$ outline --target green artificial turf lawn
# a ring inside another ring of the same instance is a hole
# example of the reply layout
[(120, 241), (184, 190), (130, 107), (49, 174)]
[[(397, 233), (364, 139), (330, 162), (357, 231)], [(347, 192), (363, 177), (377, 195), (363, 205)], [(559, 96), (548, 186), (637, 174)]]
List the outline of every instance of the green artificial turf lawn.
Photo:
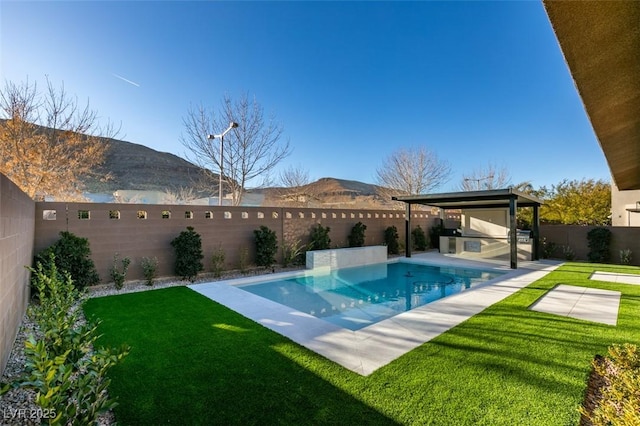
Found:
[[(195, 424), (299, 424), (533, 425), (577, 425), (592, 358), (597, 354), (604, 354), (612, 343), (640, 343), (640, 286), (614, 284), (588, 280), (589, 274), (597, 270), (640, 274), (640, 268), (606, 265), (569, 263), (440, 336), (408, 353), (366, 377), (359, 376), (216, 303), (184, 287), (180, 287), (92, 299), (85, 303), (87, 317), (101, 319), (99, 344), (108, 346), (131, 345), (131, 352), (124, 362), (111, 371), (110, 394), (118, 398), (119, 405), (115, 410), (117, 421), (122, 425)], [(617, 327), (530, 311), (528, 307), (558, 283), (622, 291), (622, 297)]]

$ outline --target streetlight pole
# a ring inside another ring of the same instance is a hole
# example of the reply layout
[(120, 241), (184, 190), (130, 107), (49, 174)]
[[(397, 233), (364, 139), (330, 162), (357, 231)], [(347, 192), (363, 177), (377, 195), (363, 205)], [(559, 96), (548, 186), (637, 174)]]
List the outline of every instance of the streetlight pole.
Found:
[(218, 194), (219, 201), (218, 205), (221, 206), (222, 204), (222, 194), (223, 188), (222, 184), (223, 168), (223, 164), (224, 140), (224, 136), (232, 129), (238, 127), (238, 123), (234, 122), (230, 122), (229, 127), (225, 131), (218, 135), (210, 134), (207, 137), (207, 139), (212, 140), (218, 138), (221, 140), (220, 153), (220, 163), (219, 186), (219, 196)]
[(480, 182), (484, 180), (489, 180), (493, 178), (493, 175), (488, 175), (488, 176), (480, 178), (464, 178), (464, 181), (473, 181), (477, 183), (477, 188), (478, 192), (481, 188), (480, 187)]

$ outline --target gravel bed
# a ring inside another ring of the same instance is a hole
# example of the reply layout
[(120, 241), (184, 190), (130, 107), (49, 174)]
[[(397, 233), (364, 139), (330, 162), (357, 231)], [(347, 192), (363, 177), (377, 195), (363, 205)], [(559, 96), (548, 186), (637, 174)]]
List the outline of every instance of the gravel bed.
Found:
[[(98, 285), (88, 289), (87, 294), (89, 298), (145, 291), (178, 286), (185, 286), (190, 284), (237, 278), (268, 273), (291, 271), (303, 269), (302, 267), (292, 267), (290, 268), (275, 268), (271, 270), (253, 269), (245, 272), (233, 271), (226, 272), (220, 277), (215, 277), (209, 273), (200, 274), (194, 282), (178, 280), (173, 277), (159, 278), (155, 280), (153, 286), (148, 286), (145, 281), (130, 281), (125, 283), (122, 289), (118, 289), (112, 284)], [(40, 425), (42, 421), (46, 419), (46, 413), (34, 403), (36, 392), (25, 388), (19, 388), (11, 390), (0, 397), (0, 426), (25, 426)], [(30, 334), (37, 337), (39, 332), (35, 323), (25, 314), (15, 340), (5, 369), (0, 379), (0, 383), (7, 383), (17, 378), (24, 373), (26, 359), (24, 350), (25, 342)], [(115, 425), (115, 419), (114, 414), (110, 411), (101, 415), (98, 420), (98, 425), (103, 426)], [(79, 321), (84, 321), (84, 315), (80, 309)]]

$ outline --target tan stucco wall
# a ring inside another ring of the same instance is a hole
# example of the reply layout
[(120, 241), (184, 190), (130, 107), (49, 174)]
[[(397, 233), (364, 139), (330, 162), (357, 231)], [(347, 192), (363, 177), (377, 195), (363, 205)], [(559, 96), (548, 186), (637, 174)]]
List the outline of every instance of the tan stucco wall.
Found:
[(495, 208), (491, 209), (463, 209), (461, 215), (462, 236), (477, 237), (507, 238), (509, 227), (509, 216), (508, 209), (502, 208)]
[(29, 272), (24, 266), (30, 266), (33, 253), (34, 229), (34, 217), (35, 203), (5, 176), (0, 174), (0, 373), (4, 370), (14, 341), (26, 309), (29, 297)]
[(640, 211), (628, 211), (631, 210), (640, 210), (640, 190), (634, 190), (620, 191), (613, 182), (611, 189), (612, 226), (640, 226)]

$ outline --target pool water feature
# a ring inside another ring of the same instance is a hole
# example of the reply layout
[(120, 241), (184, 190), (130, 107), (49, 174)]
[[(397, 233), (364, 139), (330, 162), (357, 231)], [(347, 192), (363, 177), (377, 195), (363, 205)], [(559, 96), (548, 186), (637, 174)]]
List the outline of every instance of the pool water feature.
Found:
[(344, 328), (355, 331), (423, 305), (472, 288), (502, 275), (502, 272), (444, 266), (435, 266), (405, 262), (394, 262), (333, 270), (322, 274), (315, 274), (238, 286), (243, 290), (316, 317)]

